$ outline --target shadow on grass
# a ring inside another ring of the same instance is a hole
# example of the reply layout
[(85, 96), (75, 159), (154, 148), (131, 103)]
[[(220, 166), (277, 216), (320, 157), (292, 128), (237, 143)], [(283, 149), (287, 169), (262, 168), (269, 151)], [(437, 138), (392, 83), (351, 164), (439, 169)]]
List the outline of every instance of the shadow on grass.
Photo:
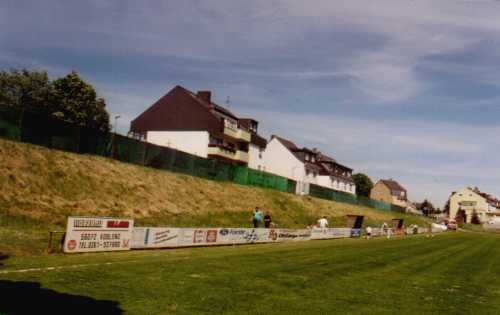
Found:
[(9, 256), (0, 252), (0, 266), (3, 266), (3, 263), (1, 261), (6, 259), (10, 257)]
[(67, 313), (80, 314), (123, 314), (122, 310), (118, 306), (118, 302), (101, 300), (96, 300), (89, 297), (60, 293), (53, 290), (41, 288), (40, 283), (30, 282), (21, 282), (0, 280), (0, 314), (32, 314), (36, 312), (38, 314), (63, 314)]

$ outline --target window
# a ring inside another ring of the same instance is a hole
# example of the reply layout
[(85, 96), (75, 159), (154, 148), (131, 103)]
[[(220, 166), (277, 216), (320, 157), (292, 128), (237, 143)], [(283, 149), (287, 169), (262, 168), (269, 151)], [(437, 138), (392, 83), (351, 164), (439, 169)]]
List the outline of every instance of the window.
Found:
[(227, 118), (225, 118), (224, 121), (224, 126), (229, 129), (236, 130), (237, 130), (237, 122), (235, 120)]

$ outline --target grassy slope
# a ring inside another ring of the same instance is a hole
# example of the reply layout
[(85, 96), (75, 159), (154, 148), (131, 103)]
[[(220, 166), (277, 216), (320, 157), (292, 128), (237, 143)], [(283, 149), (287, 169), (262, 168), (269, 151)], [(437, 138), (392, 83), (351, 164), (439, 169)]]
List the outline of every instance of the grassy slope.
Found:
[(423, 226), (424, 222), (421, 218), (307, 197), (301, 197), (269, 190), (238, 185), (232, 183), (211, 181), (184, 175), (132, 165), (100, 157), (74, 154), (0, 139), (0, 238), (9, 242), (0, 242), (0, 251), (18, 254), (30, 252), (39, 254), (46, 245), (47, 233), (49, 229), (63, 230), (67, 215), (125, 216), (134, 218), (139, 225), (162, 226), (250, 226), (250, 211), (256, 205), (271, 212), (274, 221), (281, 227), (304, 227), (315, 222), (319, 215), (328, 215), (331, 225), (344, 226), (346, 214), (363, 214), (367, 224), (378, 225), (395, 217), (404, 217), (407, 224), (417, 223)]
[[(429, 238), (422, 236), (387, 240), (382, 238), (371, 240), (353, 239), (297, 243), (152, 251), (137, 251), (125, 253), (76, 255), (70, 256), (22, 257), (6, 260), (4, 270), (44, 266), (64, 266), (68, 268), (55, 271), (0, 274), (0, 289), (4, 288), (5, 305), (0, 304), (0, 313), (9, 311), (9, 307), (24, 307), (10, 298), (27, 285), (36, 286), (41, 285), (43, 289), (24, 291), (23, 296), (33, 302), (50, 288), (54, 303), (40, 303), (41, 312), (55, 312), (56, 308), (65, 298), (62, 293), (74, 295), (73, 300), (80, 298), (90, 299), (82, 310), (107, 313), (121, 309), (130, 314), (197, 314), (201, 313), (216, 314), (301, 314), (479, 314), (498, 314), (500, 310), (500, 249), (497, 245), (500, 239), (499, 235), (456, 232)], [(72, 268), (76, 264), (100, 264)], [(113, 264), (103, 265), (107, 260)]]

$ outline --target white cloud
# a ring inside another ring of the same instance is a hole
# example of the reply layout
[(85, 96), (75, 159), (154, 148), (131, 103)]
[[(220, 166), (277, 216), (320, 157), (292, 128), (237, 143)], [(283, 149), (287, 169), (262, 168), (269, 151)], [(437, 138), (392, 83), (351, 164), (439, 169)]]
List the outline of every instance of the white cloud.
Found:
[[(367, 118), (346, 117), (335, 114), (316, 115), (298, 114), (244, 108), (239, 111), (260, 121), (263, 131), (267, 133), (278, 134), (295, 142), (299, 146), (317, 147), (322, 151), (331, 155), (342, 163), (352, 167), (357, 171), (366, 172), (376, 179), (384, 177), (401, 177), (414, 199), (433, 198), (439, 204), (444, 203), (450, 192), (462, 186), (496, 182), (500, 181), (500, 172), (495, 170), (500, 163), (500, 156), (495, 155), (495, 148), (500, 147), (500, 140), (496, 135), (500, 134), (500, 127), (495, 125), (462, 125), (454, 123), (441, 123), (412, 120), (401, 121), (395, 120), (375, 120)], [(486, 186), (491, 192), (500, 194), (498, 187)]]

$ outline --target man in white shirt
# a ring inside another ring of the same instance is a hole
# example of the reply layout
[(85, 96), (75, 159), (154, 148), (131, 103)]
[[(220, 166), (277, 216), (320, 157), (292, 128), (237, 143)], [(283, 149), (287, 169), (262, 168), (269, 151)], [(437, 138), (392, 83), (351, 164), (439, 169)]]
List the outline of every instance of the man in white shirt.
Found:
[(372, 228), (369, 226), (367, 227), (366, 228), (366, 238), (368, 241), (371, 237), (372, 232)]
[(318, 224), (319, 228), (328, 228), (328, 222), (326, 218), (326, 216), (324, 216), (318, 220)]

